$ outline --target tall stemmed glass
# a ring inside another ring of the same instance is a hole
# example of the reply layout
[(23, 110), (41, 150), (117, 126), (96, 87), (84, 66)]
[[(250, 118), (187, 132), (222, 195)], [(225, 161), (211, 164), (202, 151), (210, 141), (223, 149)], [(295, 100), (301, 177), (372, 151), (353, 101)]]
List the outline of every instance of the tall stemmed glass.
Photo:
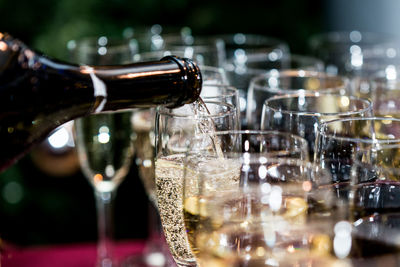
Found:
[(76, 120), (76, 141), (79, 159), (81, 164), (83, 173), (90, 182), (94, 188), (96, 201), (98, 224), (98, 245), (97, 266), (114, 266), (115, 262), (113, 258), (113, 204), (117, 188), (128, 172), (132, 160), (133, 150), (131, 136), (132, 132), (130, 122), (131, 112), (119, 112), (117, 113), (111, 113), (99, 114)]
[(311, 158), (314, 153), (315, 139), (319, 125), (323, 122), (340, 118), (353, 117), (367, 117), (371, 115), (372, 109), (372, 105), (370, 101), (366, 99), (362, 99), (350, 96), (323, 94), (297, 93), (297, 94), (278, 96), (273, 97), (265, 101), (261, 119), (261, 129), (270, 130), (275, 130), (293, 133), (302, 137), (308, 141)]
[(183, 162), (187, 148), (187, 142), (193, 138), (196, 134), (203, 133), (208, 133), (212, 136), (213, 132), (221, 130), (238, 129), (239, 126), (235, 107), (227, 103), (204, 101), (208, 111), (197, 109), (193, 109), (193, 105), (186, 105), (181, 108), (173, 110), (162, 108), (158, 110), (156, 122), (156, 155), (155, 166), (156, 192), (159, 211), (165, 236), (171, 252), (178, 266), (196, 266), (193, 254), (190, 248), (185, 231), (183, 217), (182, 196)]
[(251, 80), (247, 97), (247, 106), (246, 117), (248, 128), (257, 129), (260, 127), (260, 121), (263, 104), (268, 98), (279, 95), (302, 93), (324, 93), (345, 95), (349, 90), (349, 82), (347, 78), (338, 76), (329, 75), (323, 72), (311, 71), (307, 71), (300, 69), (294, 69), (290, 70), (271, 70), (255, 77)]
[[(139, 176), (143, 184), (147, 194), (151, 202), (149, 208), (149, 238), (146, 244), (144, 253), (140, 258), (136, 255), (130, 256), (123, 262), (123, 266), (145, 266), (146, 264), (152, 266), (164, 266), (173, 263), (168, 248), (166, 247), (159, 217), (157, 210), (157, 202), (154, 171), (155, 143), (154, 145), (155, 127), (154, 123), (156, 111), (155, 109), (134, 109), (132, 119), (132, 125), (134, 133), (134, 142), (136, 161), (139, 171)], [(224, 70), (220, 68), (208, 66), (201, 66), (203, 85), (201, 95), (204, 100), (218, 101), (230, 104), (236, 107), (238, 101), (236, 89), (222, 84), (227, 84)], [(147, 52), (134, 55), (134, 61), (143, 61), (156, 60), (164, 56), (174, 54), (180, 56), (184, 56), (183, 52), (163, 51), (155, 51), (151, 52)]]
[[(83, 173), (93, 186), (95, 193), (98, 224), (98, 245), (97, 266), (114, 266), (113, 249), (112, 243), (113, 239), (113, 205), (117, 187), (121, 182), (127, 173), (131, 163), (133, 153), (131, 136), (132, 132), (130, 120), (131, 114), (130, 110), (124, 112), (97, 114), (80, 119), (76, 121), (76, 137), (78, 154)], [(120, 64), (132, 62), (132, 55), (137, 52), (137, 44), (131, 40), (116, 40), (102, 36), (98, 38), (84, 38), (80, 40), (71, 40), (68, 44), (71, 60), (77, 63), (84, 64), (110, 65), (115, 64)]]

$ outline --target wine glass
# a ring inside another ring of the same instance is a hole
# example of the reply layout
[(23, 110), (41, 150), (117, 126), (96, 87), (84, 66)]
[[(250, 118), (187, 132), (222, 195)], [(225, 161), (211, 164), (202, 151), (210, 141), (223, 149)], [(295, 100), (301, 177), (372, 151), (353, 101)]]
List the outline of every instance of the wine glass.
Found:
[(225, 53), (223, 42), (218, 38), (203, 36), (195, 36), (191, 35), (183, 36), (177, 36), (175, 35), (171, 36), (165, 35), (163, 39), (163, 45), (162, 50), (179, 51), (183, 52), (185, 58), (192, 58), (201, 65), (211, 66), (218, 67), (222, 67)]
[(309, 71), (298, 69), (294, 69), (290, 70), (273, 70), (266, 72), (251, 79), (247, 97), (247, 101), (246, 120), (249, 128), (253, 128), (256, 129), (260, 127), (260, 121), (262, 109), (264, 101), (273, 96), (278, 95), (302, 93), (324, 93), (345, 95), (348, 91), (348, 79), (344, 77), (329, 75), (323, 72)]
[[(127, 173), (132, 159), (132, 142), (131, 137), (132, 131), (130, 121), (131, 111), (101, 114), (96, 114), (76, 121), (76, 128), (77, 150), (83, 173), (91, 182), (94, 187), (95, 194), (98, 225), (98, 245), (97, 266), (111, 266), (115, 264), (113, 257), (112, 247), (113, 233), (113, 207), (116, 190), (118, 186)], [(132, 62), (132, 55), (138, 51), (137, 43), (133, 40), (128, 40), (111, 38), (104, 36), (98, 37), (89, 37), (78, 40), (72, 40), (67, 43), (71, 61), (81, 64), (90, 64), (101, 65), (122, 64)]]
[[(277, 62), (284, 56), (289, 54), (289, 47), (287, 43), (276, 38), (261, 35), (251, 34), (236, 33), (232, 34), (223, 34), (215, 36), (223, 41), (225, 49), (225, 57), (223, 67), (226, 71), (229, 83), (239, 89), (239, 95), (241, 104), (240, 108), (242, 120), (241, 121), (242, 127), (247, 128), (246, 118), (247, 98), (247, 92), (251, 78), (260, 73), (259, 67), (258, 69), (247, 68), (246, 64), (248, 61)], [(263, 68), (261, 73), (269, 69)]]
[(370, 101), (366, 99), (362, 99), (351, 96), (324, 94), (296, 93), (298, 94), (285, 95), (272, 97), (265, 101), (263, 108), (261, 120), (261, 129), (270, 130), (275, 130), (293, 133), (302, 137), (308, 141), (311, 157), (313, 157), (315, 149), (315, 139), (319, 125), (324, 121), (334, 120), (338, 118), (355, 117), (366, 117), (371, 115), (372, 109), (372, 105)]
[(187, 26), (181, 27), (165, 26), (158, 24), (154, 24), (150, 26), (138, 27), (128, 27), (124, 29), (123, 34), (124, 38), (129, 39), (135, 39), (139, 47), (139, 52), (141, 53), (153, 51), (157, 51), (162, 50), (163, 45), (164, 41), (164, 36), (175, 36), (183, 38), (193, 35), (191, 29)]
[(369, 98), (374, 103), (373, 108), (374, 114), (375, 116), (394, 117), (399, 117), (400, 109), (399, 96), (400, 98), (400, 81), (398, 77), (399, 68), (392, 65), (379, 72), (374, 74), (370, 80), (366, 91), (359, 91), (359, 94)]
[[(385, 257), (392, 260), (396, 259), (396, 255), (400, 250), (398, 219), (400, 219), (399, 207), (400, 209), (399, 194), (400, 190), (399, 183), (400, 172), (399, 165), (399, 152), (400, 147), (398, 143), (386, 144), (381, 141), (371, 145), (370, 149), (360, 150), (354, 155), (354, 161), (351, 174), (351, 194), (350, 196), (351, 218), (356, 226), (354, 234), (358, 243), (362, 244), (363, 250), (359, 250), (356, 256), (360, 258), (380, 258)], [(374, 249), (370, 249), (372, 245)]]
[(352, 118), (345, 118), (324, 122), (320, 126), (316, 135), (314, 162), (331, 173), (332, 181), (325, 186), (333, 191), (336, 196), (336, 201), (337, 205), (342, 211), (342, 217), (348, 219), (353, 216), (349, 213), (351, 206), (351, 201), (350, 199), (352, 190), (351, 185), (352, 174), (355, 161), (355, 157), (358, 152), (364, 150), (374, 150), (382, 146), (400, 144), (400, 120), (392, 118), (367, 117), (369, 118), (354, 117)]
[[(329, 173), (320, 171), (316, 165), (293, 158), (273, 158), (268, 153), (268, 148), (246, 152), (233, 153), (227, 152), (221, 157), (208, 148), (195, 143), (192, 152), (187, 155), (184, 191), (185, 222), (189, 239), (195, 253), (199, 266), (265, 266), (284, 265), (305, 258), (312, 258), (315, 251), (322, 260), (331, 260), (330, 249), (331, 245), (330, 220), (325, 220), (321, 212), (321, 206), (325, 206), (324, 211), (329, 210), (329, 196), (313, 191), (314, 185), (320, 180), (330, 180)], [(225, 147), (224, 138), (221, 136), (221, 147)], [(239, 152), (242, 148), (245, 142), (239, 142)], [(229, 138), (236, 135), (231, 132)], [(202, 145), (205, 141), (199, 140)], [(260, 133), (259, 139), (263, 139)], [(319, 242), (319, 246), (313, 245)], [(230, 145), (225, 148), (231, 149)], [(317, 202), (320, 206), (316, 207)]]
[(385, 34), (370, 32), (364, 32), (356, 30), (351, 31), (336, 31), (317, 34), (310, 38), (309, 43), (310, 53), (325, 62), (327, 72), (336, 75), (352, 75), (357, 72), (362, 68), (365, 59), (372, 58), (374, 57), (374, 53), (370, 53), (374, 48), (389, 46), (393, 44), (395, 40), (391, 37)]
[(332, 173), (333, 182), (350, 182), (351, 170), (354, 163), (354, 156), (358, 151), (372, 149), (376, 146), (391, 145), (400, 144), (400, 119), (380, 117), (368, 117), (366, 118), (358, 117), (346, 118), (338, 119), (321, 123), (316, 135), (315, 148), (315, 156), (314, 161), (322, 167), (327, 169)]
[(131, 136), (132, 132), (130, 122), (131, 112), (115, 112), (113, 113), (95, 114), (75, 121), (76, 138), (77, 150), (83, 173), (93, 186), (95, 193), (98, 223), (98, 253), (97, 266), (114, 266), (115, 262), (113, 256), (113, 206), (116, 190), (125, 177), (129, 170), (132, 159), (133, 151)]
[[(209, 134), (199, 134), (194, 137), (189, 144), (184, 163), (183, 198), (184, 218), (187, 236), (191, 249), (197, 260), (197, 256), (200, 244), (196, 241), (196, 235), (200, 227), (203, 227), (202, 222), (208, 219), (204, 217), (202, 206), (206, 190), (215, 194), (219, 194), (228, 191), (233, 194), (238, 193), (239, 185), (243, 187), (256, 181), (257, 174), (263, 171), (254, 169), (242, 175), (240, 169), (247, 170), (253, 167), (252, 163), (247, 162), (249, 156), (262, 155), (265, 160), (272, 158), (287, 158), (308, 160), (308, 149), (306, 140), (300, 137), (290, 134), (271, 131), (243, 131), (231, 130), (212, 133), (211, 139)], [(202, 187), (200, 184), (201, 178), (207, 179), (207, 185)], [(257, 180), (264, 182), (261, 178)], [(218, 149), (213, 148), (218, 145)]]
[(206, 101), (202, 108), (198, 108), (193, 105), (186, 105), (180, 108), (172, 110), (164, 108), (160, 108), (157, 112), (156, 127), (156, 148), (155, 171), (157, 201), (160, 215), (165, 236), (171, 252), (178, 266), (196, 266), (192, 252), (190, 248), (186, 237), (183, 219), (182, 196), (183, 162), (186, 149), (186, 143), (198, 133), (212, 133), (219, 130), (238, 129), (239, 125), (237, 120), (235, 107), (226, 103)]

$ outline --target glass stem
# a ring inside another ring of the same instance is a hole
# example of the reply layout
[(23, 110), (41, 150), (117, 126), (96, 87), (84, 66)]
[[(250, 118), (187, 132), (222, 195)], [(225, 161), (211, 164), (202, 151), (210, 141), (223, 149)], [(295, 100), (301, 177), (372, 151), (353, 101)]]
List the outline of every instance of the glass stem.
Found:
[(106, 192), (100, 192), (96, 190), (95, 192), (97, 213), (98, 236), (97, 255), (97, 267), (109, 267), (113, 266), (114, 262), (113, 255), (113, 205), (115, 196), (114, 191)]

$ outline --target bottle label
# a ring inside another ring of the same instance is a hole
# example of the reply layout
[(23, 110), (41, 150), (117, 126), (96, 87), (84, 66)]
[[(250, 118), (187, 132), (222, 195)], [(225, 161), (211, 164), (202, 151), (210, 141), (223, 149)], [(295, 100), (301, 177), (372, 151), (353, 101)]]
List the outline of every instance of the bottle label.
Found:
[(97, 77), (94, 72), (93, 68), (89, 66), (82, 66), (83, 70), (90, 75), (91, 78), (93, 83), (94, 93), (96, 100), (101, 99), (101, 100), (94, 108), (94, 113), (98, 113), (102, 111), (107, 101), (107, 88), (104, 82)]

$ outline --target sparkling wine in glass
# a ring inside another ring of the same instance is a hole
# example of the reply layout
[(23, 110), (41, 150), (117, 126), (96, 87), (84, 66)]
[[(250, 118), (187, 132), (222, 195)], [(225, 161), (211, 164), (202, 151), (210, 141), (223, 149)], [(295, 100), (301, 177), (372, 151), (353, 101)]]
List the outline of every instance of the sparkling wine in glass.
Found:
[[(187, 238), (183, 217), (182, 195), (183, 191), (184, 160), (188, 142), (198, 134), (203, 133), (207, 133), (211, 140), (215, 140), (213, 136), (215, 132), (223, 130), (238, 129), (237, 113), (235, 107), (229, 104), (220, 102), (205, 101), (201, 106), (186, 105), (181, 108), (172, 110), (163, 108), (158, 110), (156, 122), (156, 149), (155, 172), (157, 201), (160, 215), (165, 236), (171, 252), (178, 266), (197, 266)], [(218, 150), (218, 144), (212, 141), (212, 145), (214, 149)]]

